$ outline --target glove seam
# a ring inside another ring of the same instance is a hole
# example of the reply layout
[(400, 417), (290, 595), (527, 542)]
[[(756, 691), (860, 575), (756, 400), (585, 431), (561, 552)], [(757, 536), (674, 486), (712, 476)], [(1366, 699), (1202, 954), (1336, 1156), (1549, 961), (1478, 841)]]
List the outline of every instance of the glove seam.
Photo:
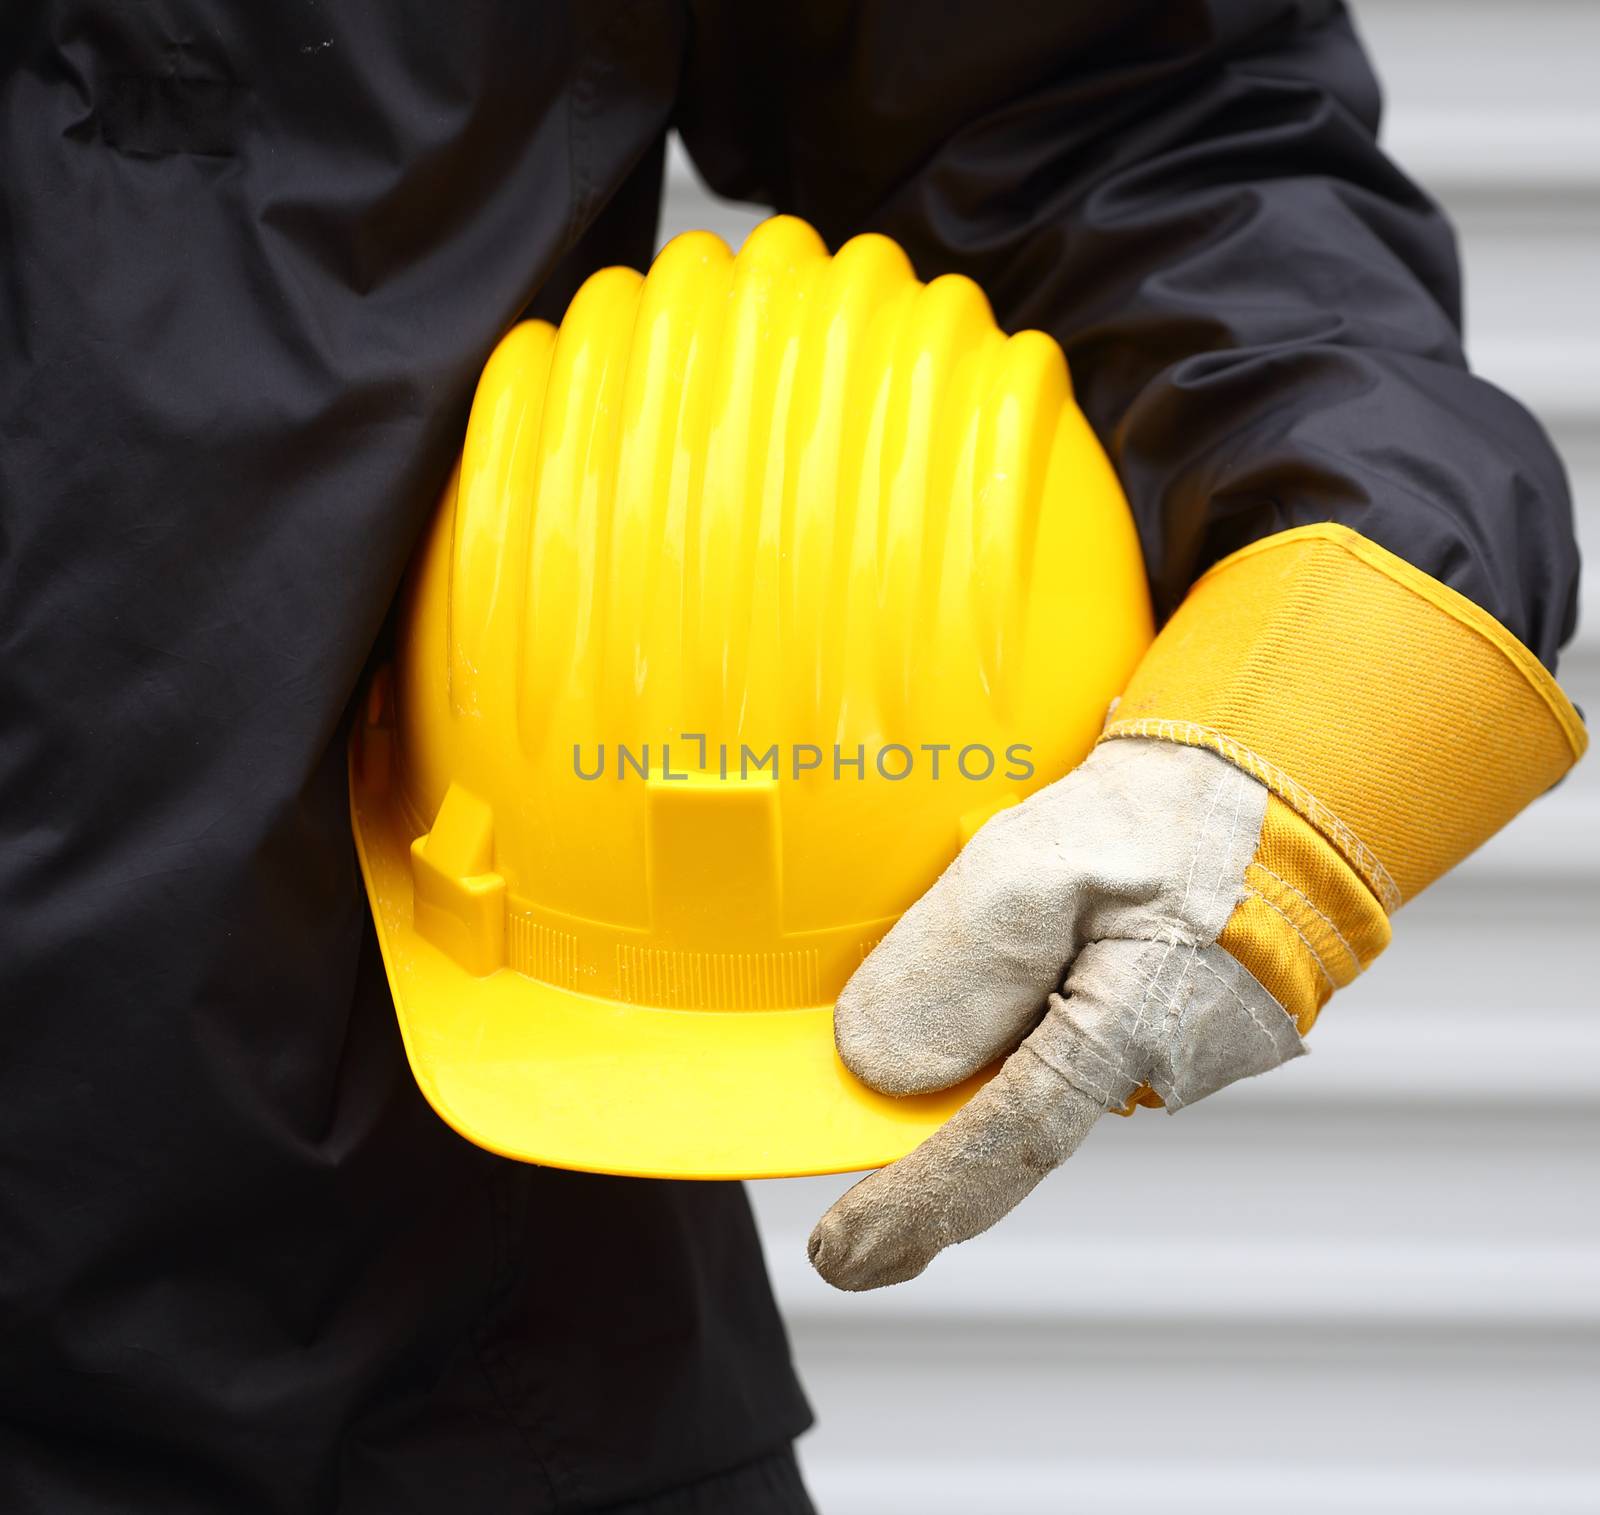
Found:
[[(1129, 1049), (1133, 1047), (1138, 1032), (1149, 1032), (1158, 1037), (1168, 1036), (1166, 1022), (1172, 1019), (1175, 1031), (1181, 1016), (1178, 1006), (1179, 995), (1201, 950), (1199, 943), (1168, 940), (1165, 951), (1147, 979), (1141, 978), (1136, 969), (1130, 971), (1135, 981), (1143, 985), (1144, 993), (1136, 1010), (1133, 1028), (1128, 1037)], [(1161, 1028), (1150, 1027), (1146, 1017), (1146, 1010), (1152, 998), (1157, 996), (1162, 974), (1173, 953), (1181, 944), (1188, 948), (1188, 957), (1171, 994), (1159, 996), (1166, 1012)], [(1159, 1057), (1148, 1057), (1143, 1071), (1143, 1082), (1149, 1083), (1168, 1109), (1175, 1090), (1169, 1057), (1165, 1068), (1151, 1065), (1159, 1063)], [(1112, 1102), (1109, 1098), (1106, 1103), (1109, 1110)]]
[(1339, 984), (1323, 959), (1309, 939), (1288, 913), (1261, 891), (1246, 884), (1246, 894), (1257, 899), (1282, 918), (1302, 944), (1331, 990), (1338, 988)]
[[(1301, 890), (1270, 868), (1253, 858), (1247, 869), (1254, 868), (1272, 880), (1284, 891), (1302, 904), (1325, 925), (1355, 966), (1352, 978), (1360, 974), (1364, 966), (1359, 955), (1335, 922), (1324, 912)], [(1258, 890), (1249, 889), (1269, 904), (1274, 903)], [(1319, 954), (1318, 961), (1323, 961)]]
[[(1139, 979), (1137, 971), (1133, 971), (1134, 979), (1144, 985), (1144, 992), (1135, 1010), (1133, 1032), (1152, 1032), (1157, 1035), (1161, 1034), (1159, 1029), (1151, 1026), (1147, 1018), (1147, 1012), (1153, 998), (1157, 997), (1161, 976), (1174, 951), (1181, 945), (1175, 940), (1167, 943), (1166, 948), (1147, 981)], [(1170, 1013), (1175, 995), (1171, 998), (1161, 996), (1161, 1003), (1165, 1012)], [(1187, 944), (1191, 957), (1196, 950), (1193, 944)], [(1162, 1019), (1164, 1023), (1166, 1016), (1164, 1012)]]
[(1193, 722), (1161, 717), (1146, 717), (1108, 724), (1097, 743), (1130, 738), (1160, 741), (1210, 750), (1257, 779), (1329, 839), (1355, 868), (1387, 913), (1392, 915), (1402, 903), (1401, 893), (1381, 859), (1334, 810), (1276, 765), (1221, 731)]
[[(1187, 908), (1192, 894), (1196, 870), (1201, 854), (1212, 835), (1213, 818), (1228, 792), (1229, 784), (1220, 777), (1208, 810), (1195, 837), (1183, 896), (1178, 907), (1180, 913)], [(1218, 857), (1217, 877), (1210, 887), (1210, 896), (1215, 897), (1222, 887), (1233, 842), (1237, 834), (1244, 805), (1245, 791), (1236, 776), (1228, 775), (1233, 778), (1235, 804), (1227, 837), (1220, 848), (1215, 849)]]
[[(1201, 956), (1196, 958), (1197, 963), (1223, 988), (1245, 1013), (1271, 1049), (1276, 1050), (1279, 1042), (1270, 1029), (1261, 1019), (1257, 1012), (1221, 974)], [(1294, 1019), (1285, 1008), (1280, 1005), (1280, 1010), (1292, 1024)]]
[[(1072, 1074), (1047, 1057), (1029, 1040), (1023, 1040), (1018, 1050), (1027, 1052), (1066, 1085), (1109, 1110), (1113, 1102), (1108, 1089), (1093, 1087), (1093, 1082), (1081, 1074)], [(1080, 1043), (1079, 1049), (1115, 1071), (1121, 1072), (1111, 1062), (1093, 1049)]]

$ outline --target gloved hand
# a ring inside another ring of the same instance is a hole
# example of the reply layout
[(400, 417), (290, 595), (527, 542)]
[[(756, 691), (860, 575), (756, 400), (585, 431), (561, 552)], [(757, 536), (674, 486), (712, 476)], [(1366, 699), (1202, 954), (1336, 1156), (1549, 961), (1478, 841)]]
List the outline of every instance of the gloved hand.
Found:
[(809, 1241), (813, 1265), (840, 1289), (867, 1289), (916, 1277), (940, 1250), (988, 1228), (1076, 1150), (1102, 1112), (1158, 1102), (1170, 1111), (1295, 1056), (1323, 1003), (1388, 944), (1388, 913), (1472, 849), (1563, 773), (1584, 749), (1582, 724), (1542, 666), (1484, 611), (1351, 531), (1321, 526), (1284, 533), (1234, 555), (1204, 577), (1152, 647), (1095, 751), (1078, 769), (990, 820), (862, 964), (837, 1001), (834, 1030), (841, 1058), (864, 1082), (894, 1095), (948, 1088), (1004, 1055), (999, 1072), (943, 1127), (907, 1157), (858, 1183), (821, 1218)]
[(908, 1157), (858, 1184), (824, 1216), (811, 1238), (811, 1259), (828, 1280), (844, 1288), (871, 1288), (915, 1276), (940, 1249), (990, 1227), (1076, 1149), (1103, 1111), (1122, 1109), (1147, 1085), (1173, 1111), (1238, 1078), (1274, 1067), (1302, 1051), (1300, 1032), (1285, 1009), (1216, 940), (1243, 894), (1245, 871), (1256, 850), (1269, 795), (1266, 787), (1208, 750), (1129, 738), (1103, 744), (1076, 771), (987, 822), (930, 891), (910, 909), (850, 981), (835, 1007), (836, 1041), (846, 1066), (876, 1089), (902, 1095), (949, 1087), (1010, 1052), (1000, 1071), (958, 1114)]

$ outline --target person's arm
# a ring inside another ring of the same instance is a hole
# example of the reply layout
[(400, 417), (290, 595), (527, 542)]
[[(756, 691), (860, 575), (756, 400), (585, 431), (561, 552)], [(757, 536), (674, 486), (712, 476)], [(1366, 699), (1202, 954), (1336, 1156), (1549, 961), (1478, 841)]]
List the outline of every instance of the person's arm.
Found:
[(1341, 6), (1302, 0), (1121, 6), (866, 6), (825, 19), (813, 6), (701, 12), (681, 127), (712, 187), (807, 216), (832, 240), (875, 229), (901, 242), (925, 279), (954, 270), (978, 280), (1006, 326), (1049, 330), (1067, 351), (1079, 400), (1110, 452), (1137, 518), (1162, 628), (1084, 765), (989, 822), (869, 956), (838, 1000), (835, 1033), (843, 1060), (873, 1086), (898, 1094), (949, 1086), (1003, 1056), (998, 1074), (933, 1138), (843, 1196), (812, 1233), (812, 1260), (832, 1283), (860, 1289), (915, 1276), (941, 1248), (990, 1226), (1076, 1148), (1101, 1112), (1157, 1102), (1171, 1110), (1294, 1056), (1324, 1003), (1386, 946), (1391, 914), (1557, 780), (1584, 750), (1584, 728), (1549, 671), (1575, 616), (1576, 556), (1562, 466), (1521, 406), (1467, 371), (1459, 338), (1459, 273), (1449, 226), (1376, 146), (1377, 89)]
[(1063, 343), (1082, 407), (1112, 456), (1138, 520), (1159, 615), (1169, 615), (1205, 567), (1246, 543), (1299, 524), (1338, 520), (1477, 602), (1550, 666), (1574, 622), (1577, 560), (1563, 469), (1538, 425), (1518, 403), (1466, 370), (1460, 339), (1460, 275), (1451, 227), (1376, 145), (1379, 90), (1342, 6), (1319, 0), (1171, 0), (1115, 5), (969, 2), (935, 6), (887, 1), (859, 6), (701, 5), (679, 128), (713, 190), (804, 216), (835, 246), (860, 231), (884, 231), (907, 249), (922, 279), (957, 270), (980, 283), (1007, 329), (1039, 327)]

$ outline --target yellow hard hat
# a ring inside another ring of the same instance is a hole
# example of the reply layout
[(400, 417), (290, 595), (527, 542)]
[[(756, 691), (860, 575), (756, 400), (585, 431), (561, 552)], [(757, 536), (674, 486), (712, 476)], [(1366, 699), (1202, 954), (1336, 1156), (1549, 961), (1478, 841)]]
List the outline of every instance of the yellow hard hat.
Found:
[(892, 241), (863, 235), (831, 257), (808, 225), (782, 216), (758, 228), (737, 258), (712, 234), (679, 236), (644, 277), (625, 268), (600, 271), (579, 290), (560, 328), (527, 321), (500, 342), (478, 385), (462, 457), (410, 572), (393, 666), (375, 676), (350, 746), (354, 833), (407, 1052), (420, 1087), (441, 1116), (470, 1140), (520, 1160), (610, 1173), (713, 1178), (833, 1172), (880, 1165), (901, 1156), (953, 1112), (976, 1085), (901, 1100), (867, 1090), (836, 1058), (831, 1003), (852, 970), (983, 820), (1082, 759), (1153, 632), (1137, 536), (1113, 472), (1073, 399), (1064, 356), (1047, 335), (1002, 335), (976, 285), (951, 275), (922, 286)]

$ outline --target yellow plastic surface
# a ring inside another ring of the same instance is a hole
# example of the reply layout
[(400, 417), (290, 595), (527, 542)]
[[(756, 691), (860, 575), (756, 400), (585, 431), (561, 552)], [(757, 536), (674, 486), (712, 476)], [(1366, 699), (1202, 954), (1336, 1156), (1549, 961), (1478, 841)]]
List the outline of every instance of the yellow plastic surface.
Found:
[(1138, 541), (1112, 470), (1074, 402), (1061, 350), (1041, 333), (1001, 334), (979, 289), (955, 276), (924, 286), (886, 238), (858, 237), (831, 258), (809, 226), (780, 217), (758, 228), (738, 257), (705, 232), (675, 239), (647, 276), (611, 268), (584, 284), (560, 328), (525, 322), (502, 340), (481, 378), (461, 461), (410, 574), (394, 667), (377, 677), (351, 745), (351, 806), (361, 861), (412, 1069), (438, 1113), (474, 1142), (522, 1160), (612, 1173), (713, 1178), (830, 1172), (877, 1166), (906, 1153), (966, 1100), (976, 1085), (900, 1100), (866, 1090), (836, 1059), (830, 1005), (851, 971), (985, 818), (1078, 762), (1153, 634)]

